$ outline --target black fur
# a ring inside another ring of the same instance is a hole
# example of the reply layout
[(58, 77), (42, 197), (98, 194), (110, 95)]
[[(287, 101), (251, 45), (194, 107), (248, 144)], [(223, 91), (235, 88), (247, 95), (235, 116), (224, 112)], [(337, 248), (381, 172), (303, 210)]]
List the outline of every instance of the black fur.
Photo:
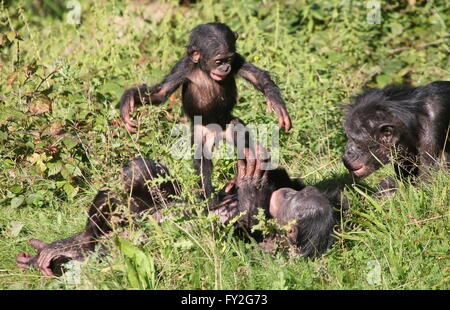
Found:
[[(266, 172), (263, 178), (255, 178), (245, 177), (239, 180), (239, 187), (233, 189), (230, 193), (219, 195), (219, 203), (231, 197), (238, 197), (230, 203), (222, 205), (212, 211), (220, 215), (222, 223), (226, 223), (245, 212), (237, 221), (237, 227), (249, 232), (256, 223), (254, 217), (260, 208), (265, 209), (266, 216), (270, 217), (269, 206), (271, 196), (275, 190), (288, 188), (296, 193), (296, 197), (285, 202), (281, 213), (275, 217), (280, 223), (284, 225), (293, 220), (298, 231), (292, 243), (300, 248), (303, 254), (307, 256), (315, 256), (324, 252), (331, 244), (333, 240), (331, 234), (334, 225), (330, 201), (316, 189), (312, 187), (305, 187), (300, 180), (290, 178), (285, 169), (278, 169)], [(30, 240), (31, 245), (38, 250), (37, 255), (31, 256), (25, 252), (20, 253), (16, 259), (19, 266), (26, 268), (31, 266), (39, 268), (47, 275), (60, 275), (63, 271), (62, 264), (72, 260), (84, 260), (86, 253), (94, 251), (99, 239), (112, 231), (113, 216), (116, 215), (116, 225), (122, 226), (127, 224), (128, 216), (119, 213), (118, 206), (129, 204), (117, 195), (108, 191), (99, 191), (89, 209), (85, 230), (71, 237), (48, 244), (36, 239)], [(156, 220), (160, 220), (158, 210), (173, 201), (173, 195), (179, 192), (178, 182), (168, 180), (153, 188), (148, 182), (157, 178), (170, 178), (169, 169), (150, 159), (138, 158), (125, 165), (122, 172), (122, 178), (127, 196), (130, 195), (130, 207), (133, 216), (148, 209)], [(262, 238), (259, 232), (251, 233), (257, 240)]]
[[(262, 241), (261, 232), (251, 230), (257, 223), (255, 217), (260, 209), (264, 210), (267, 218), (275, 218), (280, 225), (286, 225), (293, 222), (292, 233), (287, 235), (290, 241), (304, 256), (315, 257), (324, 253), (334, 242), (333, 228), (337, 222), (337, 215), (333, 209), (332, 201), (337, 202), (340, 194), (334, 191), (328, 195), (320, 192), (314, 187), (306, 186), (298, 179), (291, 179), (285, 169), (275, 169), (268, 172), (262, 179), (247, 177), (238, 182), (237, 195), (238, 205), (235, 207), (239, 210), (232, 215), (241, 214), (237, 224), (239, 228), (243, 228), (258, 241)], [(271, 213), (271, 196), (279, 190), (283, 196), (277, 200), (279, 212), (275, 214)]]
[[(271, 79), (268, 73), (245, 61), (243, 57), (237, 53), (235, 43), (237, 36), (227, 25), (220, 23), (210, 23), (197, 26), (192, 30), (186, 50), (186, 55), (176, 63), (169, 75), (164, 78), (162, 82), (150, 87), (143, 85), (126, 90), (121, 99), (120, 106), (122, 118), (127, 128), (132, 132), (135, 125), (129, 120), (129, 113), (131, 101), (137, 104), (144, 102), (149, 102), (153, 104), (159, 104), (165, 101), (182, 84), (182, 103), (185, 114), (193, 121), (195, 116), (202, 116), (202, 125), (218, 124), (223, 130), (235, 117), (231, 114), (237, 100), (237, 90), (235, 80), (235, 75), (239, 75), (254, 85), (258, 90), (262, 92), (278, 114), (286, 129), (290, 128), (290, 120), (285, 105), (278, 88)], [(194, 167), (198, 174), (202, 174), (202, 184), (207, 197), (213, 190), (211, 182), (212, 162), (202, 155), (202, 159), (194, 159)], [(220, 80), (216, 80), (213, 76), (221, 76)]]
[[(85, 230), (71, 237), (48, 244), (36, 239), (30, 240), (31, 245), (39, 251), (34, 257), (25, 252), (18, 254), (17, 261), (18, 265), (25, 268), (32, 266), (39, 268), (48, 275), (60, 275), (64, 269), (61, 265), (70, 260), (83, 260), (87, 252), (92, 252), (101, 237), (112, 231), (112, 218), (117, 212), (118, 205), (128, 205), (127, 201), (121, 201), (117, 195), (108, 191), (99, 191), (95, 197), (89, 209)], [(149, 181), (159, 178), (170, 178), (169, 170), (162, 165), (150, 159), (137, 158), (123, 167), (122, 180), (124, 184), (126, 193), (131, 195), (130, 204), (130, 210), (132, 216), (150, 209), (152, 214), (156, 217), (158, 208), (172, 201), (171, 195), (178, 193), (178, 183), (167, 180), (155, 187), (150, 186)], [(117, 216), (119, 220), (116, 224), (122, 226), (127, 224), (128, 217), (120, 213)]]
[(437, 81), (424, 86), (417, 87), (401, 86), (389, 86), (382, 89), (370, 89), (354, 98), (354, 104), (350, 105), (344, 126), (348, 140), (343, 160), (346, 167), (357, 177), (365, 177), (386, 163), (393, 160), (396, 165), (398, 174), (402, 176), (414, 176), (423, 174), (424, 166), (438, 166), (440, 162), (444, 162), (444, 166), (450, 162), (450, 144), (448, 138), (448, 134), (450, 119), (450, 82), (444, 81)]

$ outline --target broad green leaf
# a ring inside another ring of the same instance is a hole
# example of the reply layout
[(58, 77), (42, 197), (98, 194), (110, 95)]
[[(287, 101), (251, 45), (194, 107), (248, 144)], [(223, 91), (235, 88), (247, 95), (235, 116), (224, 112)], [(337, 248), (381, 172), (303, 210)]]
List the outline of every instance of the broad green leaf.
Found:
[(66, 193), (68, 197), (72, 199), (74, 197), (75, 197), (79, 190), (79, 187), (74, 188), (71, 184), (67, 183), (63, 186), (63, 188)]
[(16, 208), (23, 204), (23, 203), (25, 199), (25, 197), (21, 195), (21, 196), (14, 197), (11, 201), (10, 205), (11, 205), (12, 208)]
[(62, 167), (62, 163), (59, 161), (58, 161), (54, 163), (47, 163), (48, 170), (47, 172), (47, 176), (52, 176), (57, 174), (61, 171)]
[(8, 225), (8, 235), (13, 238), (18, 236), (20, 233), (24, 225), (24, 224), (18, 221), (11, 221)]

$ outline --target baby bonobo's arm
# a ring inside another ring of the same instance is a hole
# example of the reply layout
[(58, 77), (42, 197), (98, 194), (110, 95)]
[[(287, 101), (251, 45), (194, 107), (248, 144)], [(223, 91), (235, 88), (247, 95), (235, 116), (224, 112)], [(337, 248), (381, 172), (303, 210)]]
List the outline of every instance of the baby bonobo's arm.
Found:
[(289, 131), (291, 127), (291, 120), (284, 101), (281, 96), (279, 89), (270, 77), (269, 73), (245, 61), (245, 60), (241, 55), (237, 54), (236, 56), (235, 63), (238, 69), (237, 74), (247, 80), (257, 89), (263, 93), (266, 99), (269, 114), (275, 109), (278, 116), (279, 126), (281, 128), (283, 127), (287, 131)]
[(135, 104), (149, 103), (154, 104), (160, 104), (166, 101), (169, 96), (184, 82), (187, 75), (191, 69), (191, 62), (188, 57), (184, 57), (175, 64), (171, 71), (171, 73), (166, 76), (161, 83), (155, 85), (150, 87), (144, 84), (136, 87), (133, 87), (125, 91), (120, 100), (120, 107), (121, 117), (128, 131), (133, 133), (136, 132), (136, 124), (130, 120), (129, 113), (133, 113)]

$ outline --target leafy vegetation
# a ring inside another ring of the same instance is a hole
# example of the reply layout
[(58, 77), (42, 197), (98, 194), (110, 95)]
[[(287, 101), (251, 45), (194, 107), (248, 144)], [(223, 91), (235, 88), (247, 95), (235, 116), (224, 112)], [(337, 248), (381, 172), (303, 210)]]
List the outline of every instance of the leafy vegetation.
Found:
[[(173, 218), (160, 226), (147, 218), (141, 219), (127, 237), (117, 235), (109, 244), (112, 254), (99, 261), (95, 255), (82, 264), (72, 264), (63, 278), (44, 278), (36, 271), (22, 271), (15, 266), (15, 257), (20, 250), (34, 252), (25, 241), (32, 237), (51, 241), (71, 235), (83, 228), (89, 203), (97, 191), (106, 185), (117, 186), (120, 166), (140, 154), (165, 164), (182, 183), (184, 199), (193, 201), (191, 190), (196, 188), (190, 161), (171, 158), (170, 148), (175, 139), (170, 133), (175, 124), (185, 123), (178, 92), (163, 106), (146, 106), (138, 109), (140, 135), (129, 135), (120, 124), (117, 103), (124, 89), (134, 84), (158, 82), (183, 53), (189, 32), (195, 25), (210, 21), (223, 21), (239, 34), (238, 51), (254, 64), (271, 72), (287, 103), (295, 127), (288, 133), (280, 132), (280, 166), (288, 167), (291, 175), (304, 178), (311, 185), (348, 175), (340, 160), (345, 140), (342, 129), (343, 113), (341, 106), (364, 87), (382, 87), (389, 83), (407, 82), (416, 85), (450, 78), (449, 47), (450, 1), (381, 1), (381, 24), (367, 22), (367, 1), (335, 0), (323, 1), (297, 0), (271, 1), (242, 0), (201, 1), (188, 7), (180, 6), (177, 1), (81, 1), (80, 24), (69, 24), (66, 19), (75, 11), (66, 7), (68, 1), (26, 0), (2, 0), (0, 10), (0, 247), (0, 287), (4, 289), (325, 289), (448, 289), (450, 180), (448, 173), (438, 171), (427, 181), (415, 186), (405, 186), (391, 198), (372, 198), (361, 190), (348, 190), (352, 207), (343, 214), (337, 244), (320, 259), (310, 260), (288, 253), (266, 254), (256, 243), (245, 243), (234, 237), (230, 228), (219, 229), (215, 218), (207, 216), (191, 219)], [(276, 124), (275, 116), (266, 114), (264, 98), (244, 81), (238, 80), (239, 100), (235, 113), (247, 123)], [(235, 176), (235, 161), (217, 160), (214, 178), (216, 189)], [(370, 186), (393, 170), (387, 167), (365, 180)]]

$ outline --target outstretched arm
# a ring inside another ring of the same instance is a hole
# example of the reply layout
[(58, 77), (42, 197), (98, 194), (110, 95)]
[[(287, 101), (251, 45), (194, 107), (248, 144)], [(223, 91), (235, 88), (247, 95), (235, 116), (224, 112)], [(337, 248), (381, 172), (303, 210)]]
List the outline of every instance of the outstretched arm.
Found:
[(44, 275), (49, 276), (58, 275), (62, 273), (62, 267), (61, 265), (71, 260), (75, 260), (82, 261), (87, 253), (94, 251), (98, 238), (113, 230), (110, 225), (112, 214), (114, 213), (119, 201), (106, 191), (100, 191), (96, 196), (89, 211), (88, 218), (85, 231), (68, 238), (56, 241), (50, 244), (37, 239), (30, 239), (29, 244), (39, 252), (33, 256), (26, 252), (19, 253), (16, 259), (18, 266), (25, 269), (32, 267), (38, 268)]
[(166, 101), (169, 96), (184, 82), (187, 75), (192, 69), (192, 62), (188, 57), (184, 57), (179, 61), (178, 61), (172, 69), (171, 73), (166, 76), (161, 83), (155, 85), (150, 87), (143, 85), (131, 88), (125, 91), (120, 100), (120, 106), (121, 116), (127, 130), (133, 133), (136, 132), (136, 124), (132, 122), (129, 116), (129, 113), (134, 111), (134, 105), (143, 103), (160, 104)]
[(241, 55), (237, 54), (236, 56), (235, 63), (238, 69), (237, 74), (248, 81), (257, 89), (263, 93), (266, 98), (269, 113), (271, 113), (274, 108), (278, 115), (279, 127), (284, 127), (286, 131), (289, 131), (291, 127), (291, 120), (284, 101), (281, 96), (279, 89), (270, 77), (269, 73), (245, 61), (245, 60)]

